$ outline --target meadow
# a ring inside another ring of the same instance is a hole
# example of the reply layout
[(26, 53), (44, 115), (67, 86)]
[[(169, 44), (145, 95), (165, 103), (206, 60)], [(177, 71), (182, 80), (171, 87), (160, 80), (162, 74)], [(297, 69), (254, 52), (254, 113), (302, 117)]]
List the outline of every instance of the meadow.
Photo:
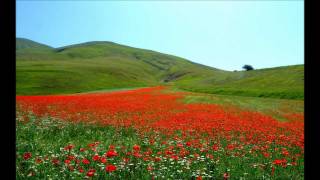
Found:
[(184, 91), (173, 87), (156, 86), (154, 87), (107, 92), (102, 91), (87, 93), (56, 95), (16, 95), (17, 104), (16, 133), (17, 140), (16, 147), (16, 165), (17, 179), (81, 179), (85, 178), (98, 179), (270, 179), (304, 179), (304, 131), (303, 100), (295, 100), (210, 94)]
[(111, 42), (103, 41), (90, 42), (78, 44), (58, 48), (54, 48), (26, 39), (16, 38), (16, 95), (68, 94), (119, 88), (145, 87), (149, 87), (161, 85), (171, 85), (180, 90), (205, 93), (254, 97), (266, 97), (288, 99), (297, 99), (302, 100), (304, 97), (304, 64), (270, 68), (258, 69), (250, 71), (228, 71), (215, 68), (196, 63), (183, 58), (154, 51), (131, 47)]

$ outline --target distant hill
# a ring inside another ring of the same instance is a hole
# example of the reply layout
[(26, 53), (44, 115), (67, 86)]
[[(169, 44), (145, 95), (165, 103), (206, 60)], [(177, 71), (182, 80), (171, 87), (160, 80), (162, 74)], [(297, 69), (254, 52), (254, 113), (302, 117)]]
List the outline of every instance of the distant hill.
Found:
[(51, 49), (53, 48), (47, 45), (36, 42), (28, 39), (22, 38), (16, 38), (16, 50), (28, 49), (32, 48), (47, 49)]
[(234, 72), (222, 70), (203, 65), (178, 57), (149, 50), (130, 47), (107, 41), (96, 41), (55, 48), (26, 39), (17, 38), (16, 43), (16, 95), (39, 94), (60, 94), (92, 91), (106, 89), (138, 87), (160, 85), (172, 85), (178, 88), (191, 91), (211, 93), (241, 95), (296, 99), (303, 99), (304, 69), (304, 65), (289, 66), (267, 69)]

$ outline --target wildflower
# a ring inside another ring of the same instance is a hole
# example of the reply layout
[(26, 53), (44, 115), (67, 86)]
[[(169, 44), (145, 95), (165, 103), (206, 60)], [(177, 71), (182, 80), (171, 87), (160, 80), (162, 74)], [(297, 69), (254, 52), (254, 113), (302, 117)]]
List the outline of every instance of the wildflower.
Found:
[(122, 158), (122, 160), (126, 163), (128, 163), (130, 159), (128, 158)]
[(191, 142), (186, 142), (186, 146), (190, 147), (191, 146)]
[(172, 154), (171, 159), (178, 160), (179, 159), (178, 156), (174, 155), (173, 156)]
[(274, 175), (275, 167), (272, 167), (272, 170), (271, 175), (273, 176)]
[(270, 154), (266, 152), (263, 152), (264, 157), (269, 158), (270, 156)]
[(76, 159), (75, 158), (75, 156), (71, 155), (70, 155), (66, 158), (70, 160)]
[(282, 165), (280, 166), (286, 167), (287, 163), (287, 160), (285, 159), (277, 159), (273, 161), (273, 164), (278, 165)]
[(74, 167), (72, 166), (68, 166), (68, 167), (70, 171), (74, 171)]
[(113, 157), (118, 155), (116, 151), (112, 150), (109, 150), (108, 153), (107, 151), (105, 155), (108, 157)]
[(57, 165), (61, 162), (57, 159), (53, 159), (52, 162), (54, 165)]
[(106, 168), (105, 168), (107, 172), (112, 172), (116, 170), (117, 169), (116, 166), (112, 165), (107, 165)]
[(215, 146), (214, 144), (212, 148), (215, 152), (216, 151), (219, 149), (219, 146), (215, 144)]
[(228, 144), (230, 145), (227, 145), (227, 149), (230, 150), (232, 150), (236, 147), (232, 144)]
[(88, 147), (92, 147), (91, 148), (96, 146), (96, 144), (95, 143), (92, 143), (88, 144)]
[(32, 153), (30, 152), (26, 152), (26, 154), (25, 152), (23, 156), (24, 160), (27, 160), (31, 158), (32, 157)]
[(107, 161), (108, 160), (104, 157), (101, 157), (100, 160), (102, 163), (106, 163)]
[(70, 144), (68, 145), (65, 147), (64, 146), (64, 150), (69, 150), (70, 151), (73, 147), (74, 149), (74, 145)]
[(42, 161), (40, 158), (36, 158), (35, 161), (38, 165), (39, 164), (43, 162)]
[(82, 163), (85, 164), (90, 164), (90, 161), (89, 160), (85, 158), (85, 159), (82, 160)]
[(282, 153), (282, 155), (287, 156), (289, 155), (289, 152), (287, 150), (283, 150)]
[(147, 169), (148, 171), (152, 171), (154, 169), (150, 166), (148, 166)]
[(282, 160), (277, 159), (273, 161), (273, 164), (278, 165), (280, 165), (282, 162)]
[(67, 158), (64, 162), (66, 163), (64, 164), (70, 164), (71, 161), (68, 159)]
[(85, 170), (81, 167), (79, 167), (78, 171), (81, 173), (85, 172), (83, 171)]
[(140, 150), (140, 146), (138, 145), (134, 145), (133, 148), (134, 151), (139, 151)]
[(97, 155), (95, 155), (92, 157), (93, 161), (98, 161), (100, 158), (100, 156), (96, 154)]
[(228, 173), (224, 173), (223, 178), (225, 179), (223, 180), (228, 180), (230, 176)]
[(161, 158), (159, 157), (155, 157), (155, 162), (157, 162), (161, 161)]
[(133, 155), (134, 156), (138, 158), (142, 157), (142, 155), (138, 152), (134, 152)]
[(114, 150), (115, 148), (115, 146), (113, 145), (109, 145), (109, 150)]
[(91, 177), (95, 175), (93, 174), (97, 171), (94, 169), (89, 169), (88, 173), (87, 171), (87, 176)]

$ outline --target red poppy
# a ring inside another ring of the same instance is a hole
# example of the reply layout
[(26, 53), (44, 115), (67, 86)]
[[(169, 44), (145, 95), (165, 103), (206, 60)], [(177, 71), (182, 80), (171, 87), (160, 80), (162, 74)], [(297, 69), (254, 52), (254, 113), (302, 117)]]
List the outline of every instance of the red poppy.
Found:
[(83, 171), (85, 170), (81, 167), (79, 167), (78, 171), (81, 173), (85, 172)]
[(117, 169), (116, 166), (112, 165), (107, 165), (105, 169), (107, 172), (112, 172), (116, 170)]
[(70, 155), (66, 158), (70, 160), (76, 159), (75, 158), (75, 156), (71, 155)]
[(84, 164), (90, 164), (90, 161), (87, 159), (83, 159), (82, 162)]
[(224, 179), (225, 180), (229, 179), (230, 175), (228, 173), (224, 173), (223, 177)]
[(68, 166), (68, 167), (70, 171), (74, 171), (74, 167), (72, 166)]
[(272, 170), (271, 175), (273, 176), (275, 171), (275, 167), (272, 167)]
[(266, 152), (263, 152), (264, 157), (269, 158), (270, 156), (270, 154)]
[(91, 169), (87, 172), (87, 176), (91, 177), (95, 175), (93, 174), (97, 171), (95, 169)]
[(67, 158), (64, 162), (66, 163), (64, 164), (70, 164), (71, 161), (68, 159)]
[(69, 151), (75, 146), (71, 144), (67, 145), (65, 148), (64, 146), (64, 150), (69, 150)]
[(147, 169), (148, 171), (152, 171), (154, 169), (150, 166), (148, 166)]
[(93, 161), (98, 161), (100, 158), (100, 156), (96, 154), (97, 155), (95, 155), (92, 157)]
[(108, 153), (107, 151), (105, 155), (108, 157), (113, 157), (118, 155), (116, 151), (112, 150), (109, 150)]
[(30, 152), (26, 152), (26, 154), (25, 152), (23, 156), (24, 160), (27, 160), (31, 158), (32, 157), (32, 153)]
[(36, 158), (35, 161), (37, 164), (42, 163), (42, 160), (40, 158)]
[(104, 157), (101, 157), (100, 160), (102, 163), (106, 163), (107, 161), (108, 160)]
[(140, 146), (138, 145), (134, 145), (133, 148), (133, 150), (138, 151), (140, 150)]
[(179, 158), (178, 156), (174, 155), (173, 156), (172, 154), (171, 159), (176, 160), (180, 159)]
[(130, 159), (128, 158), (122, 158), (122, 160), (126, 163), (128, 163)]
[(114, 150), (115, 148), (115, 146), (113, 145), (109, 145), (109, 150)]
[(216, 151), (220, 148), (219, 147), (216, 143), (215, 146), (214, 144), (212, 148), (215, 152)]
[(155, 157), (155, 162), (157, 162), (161, 161), (161, 158), (159, 157)]
[(134, 156), (138, 158), (142, 157), (142, 155), (138, 152), (134, 152), (133, 155)]
[(52, 162), (54, 165), (57, 165), (61, 162), (57, 159), (53, 159)]

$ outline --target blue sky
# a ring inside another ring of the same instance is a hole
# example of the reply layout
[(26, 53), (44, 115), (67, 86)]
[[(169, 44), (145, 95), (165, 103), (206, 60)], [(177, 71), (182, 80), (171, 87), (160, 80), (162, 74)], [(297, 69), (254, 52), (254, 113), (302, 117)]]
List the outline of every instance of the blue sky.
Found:
[(258, 69), (263, 68), (304, 63), (304, 1), (285, 1), (177, 1), (173, 2), (163, 1), (89, 1), (21, 1), (16, 2), (16, 36), (26, 38), (55, 47), (90, 41), (110, 41), (135, 47), (149, 49), (182, 57), (206, 65), (226, 70), (240, 70), (244, 64), (249, 64)]

